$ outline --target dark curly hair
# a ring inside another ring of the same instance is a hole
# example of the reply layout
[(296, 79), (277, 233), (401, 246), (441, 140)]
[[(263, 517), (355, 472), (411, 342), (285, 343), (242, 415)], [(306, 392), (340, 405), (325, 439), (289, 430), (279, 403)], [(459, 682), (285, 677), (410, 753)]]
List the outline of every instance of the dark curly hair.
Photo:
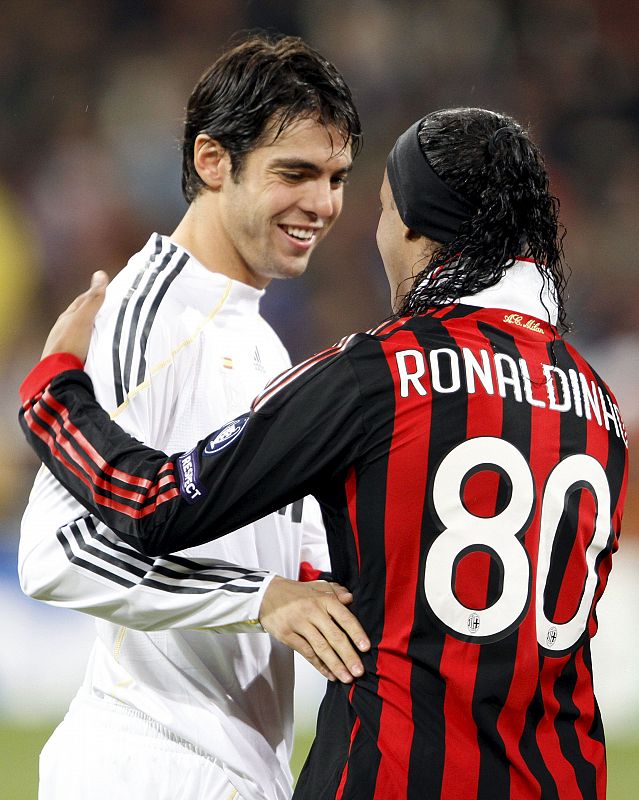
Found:
[(298, 119), (306, 117), (315, 119), (325, 125), (333, 124), (351, 146), (354, 157), (361, 144), (361, 124), (349, 89), (340, 73), (333, 64), (299, 38), (288, 36), (271, 37), (261, 34), (253, 34), (221, 55), (202, 76), (193, 90), (188, 102), (182, 145), (182, 190), (187, 202), (191, 203), (204, 186), (194, 166), (194, 142), (199, 133), (204, 133), (217, 140), (230, 153), (232, 174), (235, 180), (239, 176), (245, 156), (263, 142), (273, 123), (277, 126), (273, 138), (277, 138), (287, 126)]
[(461, 108), (437, 111), (424, 118), (418, 132), (420, 146), (432, 168), (445, 183), (472, 204), (476, 210), (471, 218), (463, 223), (453, 241), (438, 246), (402, 301), (399, 310), (399, 315), (412, 315), (496, 285), (518, 256), (532, 258), (558, 306), (558, 325), (567, 330), (565, 305), (567, 278), (565, 272), (562, 242), (565, 231), (558, 218), (559, 202), (549, 191), (549, 182), (542, 155), (525, 129), (509, 116), (478, 108)]

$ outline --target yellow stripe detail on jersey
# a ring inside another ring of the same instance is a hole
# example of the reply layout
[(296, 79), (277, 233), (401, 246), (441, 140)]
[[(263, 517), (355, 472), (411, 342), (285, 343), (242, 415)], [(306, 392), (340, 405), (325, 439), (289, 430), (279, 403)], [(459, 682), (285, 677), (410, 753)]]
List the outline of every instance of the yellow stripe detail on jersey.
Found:
[(120, 626), (115, 642), (114, 646), (113, 657), (118, 664), (119, 662), (122, 646), (128, 630), (125, 626)]
[(229, 279), (222, 296), (218, 303), (209, 314), (196, 328), (193, 334), (182, 341), (172, 350), (169, 356), (151, 367), (149, 370), (149, 376), (141, 383), (129, 392), (124, 400), (114, 411), (110, 413), (110, 418), (115, 419), (126, 409), (130, 401), (138, 394), (150, 387), (153, 377), (172, 363), (176, 355), (191, 344), (198, 338), (204, 327), (212, 321), (221, 310), (227, 301), (230, 295), (233, 282)]
[(212, 627), (196, 627), (189, 630), (194, 630), (215, 633), (233, 632), (243, 632), (241, 631), (234, 631), (238, 625), (250, 625), (262, 631), (266, 632), (259, 619), (247, 619), (249, 620), (240, 621), (233, 623), (229, 623)]

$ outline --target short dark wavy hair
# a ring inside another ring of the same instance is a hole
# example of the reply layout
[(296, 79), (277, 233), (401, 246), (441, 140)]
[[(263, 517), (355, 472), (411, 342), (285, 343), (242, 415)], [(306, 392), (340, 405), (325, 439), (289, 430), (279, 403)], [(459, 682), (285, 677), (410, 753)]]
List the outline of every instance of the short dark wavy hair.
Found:
[[(518, 256), (528, 256), (532, 258), (558, 304), (558, 322), (563, 329), (567, 329), (565, 305), (567, 280), (565, 272), (562, 242), (565, 231), (558, 218), (559, 202), (550, 192), (548, 177), (541, 152), (523, 127), (508, 115), (477, 108), (458, 108), (433, 112), (424, 118), (418, 132), (420, 145), (434, 171), (445, 183), (471, 203), (476, 209), (472, 217), (462, 225), (454, 240), (438, 247), (403, 299), (399, 311), (401, 315), (423, 313), (430, 308), (495, 285)], [(427, 280), (435, 269), (437, 280)]]
[(332, 124), (352, 146), (353, 156), (359, 149), (362, 137), (360, 120), (349, 89), (337, 68), (300, 38), (287, 36), (270, 37), (263, 34), (253, 34), (221, 55), (202, 76), (193, 90), (188, 103), (182, 145), (182, 191), (188, 203), (192, 202), (204, 185), (194, 166), (194, 142), (201, 132), (217, 140), (230, 154), (233, 178), (238, 179), (246, 155), (262, 143), (273, 122), (277, 125), (274, 139), (291, 123), (301, 118), (312, 118), (325, 125)]

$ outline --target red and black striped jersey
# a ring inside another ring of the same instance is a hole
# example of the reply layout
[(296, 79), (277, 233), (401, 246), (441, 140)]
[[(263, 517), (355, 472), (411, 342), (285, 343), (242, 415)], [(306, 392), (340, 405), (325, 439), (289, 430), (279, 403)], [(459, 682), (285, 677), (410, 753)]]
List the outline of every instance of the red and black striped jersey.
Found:
[(122, 432), (92, 400), (90, 381), (81, 371), (66, 371), (48, 380), (64, 366), (44, 362), (23, 385), (22, 426), (43, 461), (80, 501), (131, 544), (150, 554), (166, 553), (212, 539), (309, 493), (321, 501), (335, 578), (353, 591), (353, 609), (371, 638), (372, 650), (364, 656), (365, 674), (350, 687), (331, 684), (320, 710), (316, 739), (294, 795), (309, 800), (416, 798), (455, 800), (603, 800), (606, 785), (604, 733), (594, 693), (589, 642), (597, 627), (595, 607), (604, 589), (619, 536), (627, 473), (627, 438), (614, 395), (584, 359), (547, 322), (515, 312), (457, 304), (420, 316), (390, 321), (374, 331), (350, 337), (277, 378), (254, 403), (254, 409), (200, 442), (192, 451), (172, 456), (144, 447)]

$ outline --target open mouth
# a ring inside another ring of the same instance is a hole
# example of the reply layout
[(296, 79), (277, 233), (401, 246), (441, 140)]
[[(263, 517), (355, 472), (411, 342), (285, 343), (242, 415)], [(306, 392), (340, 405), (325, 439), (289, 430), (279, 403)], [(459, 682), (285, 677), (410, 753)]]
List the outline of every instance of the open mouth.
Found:
[(301, 244), (310, 244), (316, 237), (317, 233), (317, 229), (309, 228), (305, 228), (288, 225), (279, 225), (280, 229), (292, 239)]

